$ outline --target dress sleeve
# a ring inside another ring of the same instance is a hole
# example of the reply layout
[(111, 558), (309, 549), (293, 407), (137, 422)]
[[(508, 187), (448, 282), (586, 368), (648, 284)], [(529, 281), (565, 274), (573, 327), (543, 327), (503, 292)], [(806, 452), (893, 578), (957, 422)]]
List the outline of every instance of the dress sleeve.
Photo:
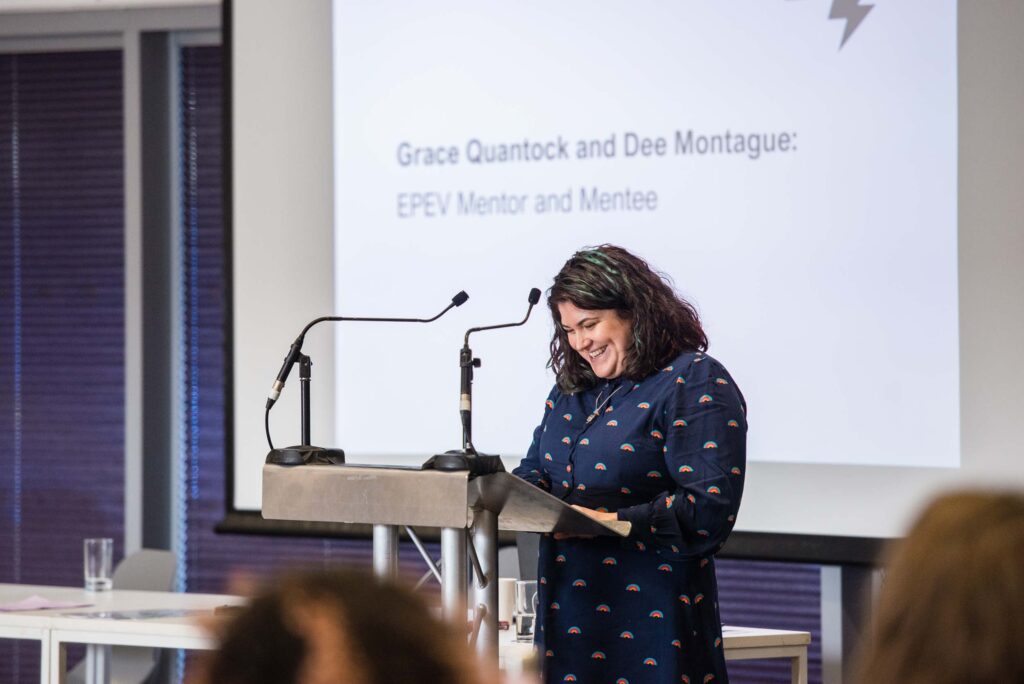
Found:
[(552, 389), (545, 403), (545, 408), (542, 421), (534, 430), (533, 438), (527, 453), (518, 466), (513, 470), (512, 474), (534, 484), (546, 491), (550, 491), (550, 481), (540, 461), (540, 442), (545, 426), (553, 408), (554, 402), (558, 394), (557, 387)]
[(666, 435), (664, 450), (665, 464), (675, 484), (675, 490), (662, 492), (651, 502), (618, 510), (618, 518), (632, 523), (631, 537), (639, 541), (670, 549), (682, 558), (709, 557), (721, 548), (734, 525), (742, 494), (746, 451), (746, 407), (742, 395), (727, 371), (710, 358), (697, 356), (683, 382), (677, 382), (667, 402), (665, 411)]

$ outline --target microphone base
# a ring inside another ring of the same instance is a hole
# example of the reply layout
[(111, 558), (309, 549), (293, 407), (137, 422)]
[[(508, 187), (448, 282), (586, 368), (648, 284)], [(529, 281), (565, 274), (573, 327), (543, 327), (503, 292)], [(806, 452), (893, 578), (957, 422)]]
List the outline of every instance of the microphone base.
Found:
[(337, 465), (345, 463), (344, 449), (334, 448), (326, 448), (308, 445), (297, 445), (288, 447), (272, 449), (268, 454), (265, 461), (268, 464), (272, 464), (288, 466), (305, 465)]
[(469, 471), (471, 477), (486, 475), (499, 472), (505, 472), (505, 467), (499, 455), (486, 454), (465, 450), (451, 450), (440, 454), (434, 455), (423, 464), (422, 469), (427, 470), (432, 469), (447, 472)]

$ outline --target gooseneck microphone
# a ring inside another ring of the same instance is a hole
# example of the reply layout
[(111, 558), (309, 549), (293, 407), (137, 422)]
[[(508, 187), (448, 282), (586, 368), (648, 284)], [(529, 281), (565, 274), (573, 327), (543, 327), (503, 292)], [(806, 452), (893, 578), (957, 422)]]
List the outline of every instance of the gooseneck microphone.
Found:
[[(459, 291), (442, 311), (430, 318), (362, 317), (348, 316), (326, 316), (317, 318), (306, 325), (290, 347), (282, 366), (273, 383), (266, 402), (265, 413), (265, 422), (266, 434), (270, 450), (266, 462), (284, 465), (294, 465), (314, 462), (329, 463), (344, 463), (344, 451), (340, 449), (327, 449), (310, 446), (309, 399), (309, 385), (311, 360), (301, 352), (305, 337), (312, 327), (323, 322), (385, 322), (408, 323), (429, 323), (435, 321), (452, 309), (465, 303), (470, 298), (465, 291)], [(300, 366), (300, 379), (302, 383), (302, 443), (297, 446), (275, 449), (271, 438), (269, 426), (269, 412), (276, 402), (287, 380), (292, 368), (297, 362)]]
[(473, 369), (481, 367), (481, 360), (474, 357), (469, 344), (469, 338), (472, 333), (503, 328), (523, 326), (528, 320), (533, 308), (540, 300), (541, 291), (535, 287), (529, 291), (527, 312), (521, 321), (515, 322), (470, 328), (466, 331), (459, 358), (460, 372), (460, 397), (459, 408), (462, 427), (462, 449), (435, 455), (423, 467), (441, 470), (468, 470), (475, 475), (503, 471), (504, 467), (499, 456), (478, 453), (472, 442), (472, 393)]
[(469, 295), (464, 291), (459, 291), (442, 311), (433, 317), (424, 319), (420, 318), (351, 317), (339, 316), (327, 316), (316, 318), (305, 326), (300, 334), (292, 344), (280, 370), (268, 394), (267, 409), (273, 406), (285, 384), (292, 367), (298, 362), (305, 336), (312, 327), (323, 322), (338, 322), (342, 321), (365, 322), (408, 322), (429, 323), (438, 319), (454, 307), (460, 306), (469, 299)]

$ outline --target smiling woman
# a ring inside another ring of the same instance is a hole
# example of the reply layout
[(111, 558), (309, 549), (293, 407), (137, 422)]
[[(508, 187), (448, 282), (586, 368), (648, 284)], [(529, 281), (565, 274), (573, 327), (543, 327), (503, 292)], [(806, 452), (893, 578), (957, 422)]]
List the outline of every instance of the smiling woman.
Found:
[[(694, 308), (676, 295), (667, 282), (639, 258), (621, 248), (607, 245), (578, 252), (560, 269), (547, 298), (555, 324), (550, 360), (557, 380), (529, 450), (515, 473), (594, 517), (631, 522), (628, 539), (547, 537), (542, 540), (538, 574), (540, 592), (537, 639), (543, 654), (544, 681), (599, 681), (690, 682), (726, 681), (713, 557), (732, 530), (742, 495), (746, 432), (745, 401), (727, 370), (705, 352), (708, 343)], [(643, 633), (642, 643), (626, 641), (635, 633)]]

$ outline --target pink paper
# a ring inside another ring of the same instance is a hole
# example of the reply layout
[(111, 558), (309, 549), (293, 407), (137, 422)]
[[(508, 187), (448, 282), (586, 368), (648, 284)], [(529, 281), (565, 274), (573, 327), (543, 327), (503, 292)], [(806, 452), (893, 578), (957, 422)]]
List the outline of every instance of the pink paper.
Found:
[(38, 595), (33, 595), (18, 601), (0, 605), (0, 612), (28, 611), (46, 609), (59, 609), (90, 606), (94, 604), (83, 602), (52, 601)]

